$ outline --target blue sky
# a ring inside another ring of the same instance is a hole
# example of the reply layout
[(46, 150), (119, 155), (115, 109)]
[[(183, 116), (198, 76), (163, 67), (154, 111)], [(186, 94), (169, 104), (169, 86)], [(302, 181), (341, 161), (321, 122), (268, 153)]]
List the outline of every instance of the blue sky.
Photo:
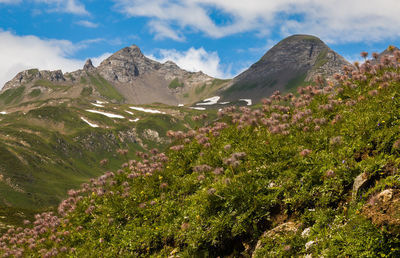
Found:
[(71, 71), (81, 68), (86, 58), (92, 58), (95, 65), (112, 53), (126, 46), (137, 44), (145, 55), (163, 62), (170, 59), (187, 70), (202, 71), (216, 77), (228, 78), (236, 75), (258, 60), (268, 49), (285, 37), (294, 34), (311, 34), (319, 37), (333, 49), (351, 61), (358, 60), (360, 51), (381, 52), (390, 44), (400, 46), (400, 1), (396, 0), (323, 0), (274, 0), (105, 0), (0, 0), (0, 87), (21, 70), (37, 67), (41, 69)]

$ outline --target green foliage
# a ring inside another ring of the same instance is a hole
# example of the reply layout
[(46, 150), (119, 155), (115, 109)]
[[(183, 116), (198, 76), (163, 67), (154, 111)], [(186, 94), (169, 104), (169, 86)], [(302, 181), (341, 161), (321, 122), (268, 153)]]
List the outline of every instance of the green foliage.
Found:
[(297, 88), (301, 86), (303, 86), (308, 82), (305, 82), (305, 81), (307, 74), (305, 73), (297, 76), (288, 81), (288, 82), (285, 87), (285, 89), (289, 91)]
[(4, 92), (0, 95), (0, 101), (1, 101), (5, 104), (9, 104), (17, 102), (20, 98), (21, 99), (25, 90), (25, 86), (19, 86), (21, 87), (13, 88), (9, 89)]
[(92, 95), (93, 91), (93, 88), (91, 87), (84, 87), (82, 90), (80, 95), (84, 97), (86, 97)]
[(31, 69), (27, 71), (29, 75), (33, 76), (38, 74), (39, 72), (39, 70), (37, 69)]
[(30, 97), (35, 98), (33, 97), (37, 97), (41, 94), (41, 90), (39, 89), (35, 89), (31, 91), (28, 95)]
[[(119, 171), (106, 173), (103, 178), (92, 182), (71, 195), (73, 206), (62, 203), (61, 222), (39, 236), (44, 239), (32, 249), (26, 249), (25, 255), (35, 255), (42, 249), (49, 250), (65, 248), (73, 256), (85, 256), (90, 249), (93, 256), (169, 257), (173, 255), (185, 257), (247, 257), (252, 255), (258, 241), (260, 245), (255, 254), (261, 257), (321, 256), (332, 257), (396, 257), (400, 255), (399, 231), (393, 232), (390, 224), (380, 226), (366, 218), (365, 208), (370, 196), (388, 187), (398, 188), (400, 157), (400, 84), (396, 78), (400, 73), (398, 66), (387, 65), (376, 70), (376, 74), (364, 73), (354, 79), (350, 77), (333, 88), (327, 87), (322, 90), (316, 86), (303, 88), (300, 95), (290, 101), (291, 96), (282, 97), (274, 96), (260, 109), (252, 110), (244, 106), (237, 111), (225, 109), (220, 112), (228, 115), (220, 117), (212, 125), (206, 124), (195, 133), (166, 133), (165, 129), (172, 126), (183, 131), (184, 125), (177, 126), (171, 118), (165, 115), (158, 115), (155, 121), (143, 119), (135, 128), (140, 133), (150, 127), (164, 134), (175, 135), (174, 145), (163, 155), (136, 154), (136, 161), (127, 159)], [(364, 172), (370, 183), (352, 201), (352, 188), (355, 177)], [(296, 222), (297, 228), (282, 234), (274, 233), (275, 227), (288, 221)], [(50, 240), (62, 234), (62, 242)]]
[(196, 88), (195, 91), (196, 95), (198, 95), (202, 93), (205, 89), (207, 85), (205, 84), (204, 84), (201, 86)]
[(87, 84), (87, 78), (82, 76), (80, 79), (80, 83), (83, 84)]
[(264, 88), (269, 88), (274, 86), (277, 82), (277, 80), (269, 80), (261, 83), (255, 82), (253, 83), (249, 82), (245, 84), (241, 83), (237, 84), (235, 84), (227, 89), (225, 92), (227, 93), (225, 94), (230, 94), (236, 92), (245, 91), (255, 89), (259, 87)]
[(89, 75), (89, 78), (91, 83), (97, 90), (102, 96), (110, 100), (115, 100), (121, 103), (124, 99), (122, 95), (106, 80), (104, 78), (97, 74), (98, 75)]
[(179, 80), (180, 79), (176, 78), (172, 80), (168, 86), (171, 89), (175, 89), (179, 87), (181, 88), (184, 87), (184, 83), (179, 81)]
[(315, 69), (316, 69), (322, 66), (328, 61), (327, 57), (328, 49), (324, 49), (324, 50), (320, 52), (318, 56), (314, 65)]

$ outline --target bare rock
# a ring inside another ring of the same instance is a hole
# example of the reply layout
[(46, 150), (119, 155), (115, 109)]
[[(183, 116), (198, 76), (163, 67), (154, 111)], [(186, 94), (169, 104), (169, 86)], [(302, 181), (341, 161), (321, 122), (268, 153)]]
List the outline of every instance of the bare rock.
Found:
[(262, 240), (262, 239), (267, 238), (274, 238), (279, 235), (282, 235), (288, 233), (296, 233), (299, 227), (299, 224), (292, 222), (287, 222), (282, 224), (281, 224), (274, 228), (270, 230), (265, 232), (257, 243), (254, 251), (252, 255), (252, 257), (256, 257), (257, 253), (257, 250), (261, 249), (263, 247)]
[(84, 68), (83, 66), (83, 70), (88, 71), (93, 71), (95, 68), (92, 63), (91, 59), (88, 59), (85, 63)]
[(400, 192), (395, 189), (387, 189), (383, 191), (370, 197), (368, 201), (362, 209), (362, 214), (366, 217), (371, 219), (372, 223), (378, 227), (385, 227), (387, 231), (388, 231), (394, 234), (400, 234)]
[(353, 184), (352, 196), (352, 200), (355, 201), (357, 197), (359, 190), (365, 186), (368, 182), (368, 175), (364, 172), (356, 177)]

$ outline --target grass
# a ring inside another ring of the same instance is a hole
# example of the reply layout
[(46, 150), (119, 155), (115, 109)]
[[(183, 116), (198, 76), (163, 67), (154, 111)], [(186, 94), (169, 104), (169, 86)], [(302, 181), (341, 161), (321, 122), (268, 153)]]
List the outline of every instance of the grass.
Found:
[(91, 87), (84, 87), (82, 90), (80, 95), (84, 97), (88, 97), (88, 96), (92, 95), (93, 91), (93, 88)]
[[(270, 257), (314, 256), (341, 257), (396, 257), (400, 255), (400, 240), (396, 225), (387, 224), (383, 227), (368, 219), (365, 211), (374, 196), (384, 189), (394, 189), (393, 203), (398, 198), (400, 155), (400, 83), (386, 75), (400, 74), (398, 65), (377, 69), (376, 75), (365, 73), (367, 80), (357, 80), (350, 77), (334, 86), (321, 89), (317, 86), (304, 87), (296, 98), (272, 96), (261, 109), (253, 110), (243, 107), (239, 109), (225, 109), (213, 125), (203, 125), (193, 134), (169, 133), (176, 136), (175, 141), (166, 154), (152, 155), (136, 155), (137, 160), (129, 160), (134, 154), (128, 154), (122, 167), (91, 183), (79, 193), (71, 196), (72, 208), (65, 203), (61, 204), (60, 225), (51, 226), (38, 237), (46, 239), (31, 250), (22, 245), (26, 255), (35, 255), (42, 249), (46, 251), (65, 249), (72, 256), (85, 256), (90, 249), (93, 256), (108, 256), (163, 257), (173, 255), (185, 257), (237, 257), (241, 256)], [(354, 179), (363, 172), (371, 183), (359, 192), (359, 197), (351, 202)], [(159, 115), (156, 122), (143, 121), (145, 127), (137, 126), (139, 131), (149, 126), (156, 127), (163, 123), (162, 129), (174, 123)], [(288, 221), (295, 223), (296, 230), (274, 234), (272, 229)], [(50, 239), (62, 234), (64, 239), (59, 243)], [(387, 78), (375, 84), (377, 78)], [(257, 242), (262, 244), (254, 251)], [(306, 228), (310, 233), (302, 234)]]
[(118, 102), (123, 102), (124, 98), (109, 82), (99, 75), (89, 75), (89, 79), (91, 83), (102, 96), (110, 100), (114, 100)]
[(260, 83), (248, 83), (244, 84), (242, 83), (233, 85), (226, 90), (225, 93), (229, 95), (235, 92), (246, 91), (252, 90), (259, 87), (262, 88), (270, 88), (277, 84), (277, 80), (267, 80), (267, 81)]
[(311, 84), (309, 82), (305, 82), (305, 81), (307, 74), (308, 73), (304, 73), (297, 76), (288, 81), (288, 82), (285, 87), (286, 90), (289, 91), (293, 89), (295, 89), (300, 86), (303, 86), (307, 84)]
[(172, 80), (168, 86), (171, 89), (175, 89), (184, 87), (184, 83), (179, 81), (179, 80), (180, 79), (176, 78)]
[(317, 69), (321, 67), (327, 62), (328, 62), (327, 56), (328, 50), (329, 49), (324, 49), (324, 50), (320, 52), (318, 56), (314, 65), (314, 69)]
[(0, 101), (1, 101), (5, 104), (9, 104), (18, 102), (23, 96), (23, 94), (25, 90), (25, 86), (20, 86), (20, 87), (9, 89), (4, 92), (0, 95)]
[(33, 98), (37, 97), (41, 94), (41, 90), (39, 89), (33, 89), (28, 95), (29, 97)]
[[(77, 99), (69, 103), (50, 106), (44, 101), (31, 101), (30, 105), (43, 105), (45, 106), (29, 111), (25, 116), (18, 112), (5, 115), (0, 122), (0, 139), (3, 143), (0, 147), (0, 173), (4, 179), (0, 181), (0, 211), (10, 205), (10, 214), (4, 218), (0, 218), (0, 231), (9, 224), (22, 225), (23, 218), (32, 220), (33, 214), (41, 210), (52, 210), (66, 195), (68, 189), (74, 188), (94, 177), (101, 175), (104, 171), (117, 169), (126, 158), (115, 154), (117, 149), (127, 149), (132, 152), (145, 150), (139, 143), (139, 139), (150, 148), (164, 148), (168, 142), (156, 142), (142, 137), (143, 131), (149, 128), (158, 132), (162, 138), (166, 139), (166, 131), (173, 128), (177, 130), (185, 130), (184, 124), (191, 124), (187, 120), (189, 115), (197, 113), (190, 110), (179, 110), (187, 115), (181, 118), (173, 118), (168, 115), (157, 115), (137, 114), (133, 117), (140, 117), (139, 121), (134, 124), (126, 119), (111, 119), (99, 114), (94, 114), (84, 111), (88, 106), (87, 100)], [(128, 106), (108, 104), (102, 111), (128, 116), (123, 110), (128, 110)], [(82, 116), (104, 128), (92, 128), (79, 118)], [(98, 163), (103, 159), (109, 159), (108, 165), (103, 166)], [(133, 134), (134, 125), (137, 133)], [(166, 110), (171, 107), (163, 106)], [(23, 189), (21, 193), (18, 189)]]

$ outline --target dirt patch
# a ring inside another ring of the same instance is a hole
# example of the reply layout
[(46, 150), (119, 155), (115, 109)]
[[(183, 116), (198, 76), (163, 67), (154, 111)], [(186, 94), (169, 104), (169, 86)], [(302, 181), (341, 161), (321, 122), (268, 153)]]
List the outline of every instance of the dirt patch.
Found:
[(373, 224), (377, 226), (382, 228), (386, 228), (390, 232), (396, 234), (400, 234), (400, 191), (395, 189), (387, 189), (371, 197), (363, 208), (362, 210), (362, 214), (371, 220)]

